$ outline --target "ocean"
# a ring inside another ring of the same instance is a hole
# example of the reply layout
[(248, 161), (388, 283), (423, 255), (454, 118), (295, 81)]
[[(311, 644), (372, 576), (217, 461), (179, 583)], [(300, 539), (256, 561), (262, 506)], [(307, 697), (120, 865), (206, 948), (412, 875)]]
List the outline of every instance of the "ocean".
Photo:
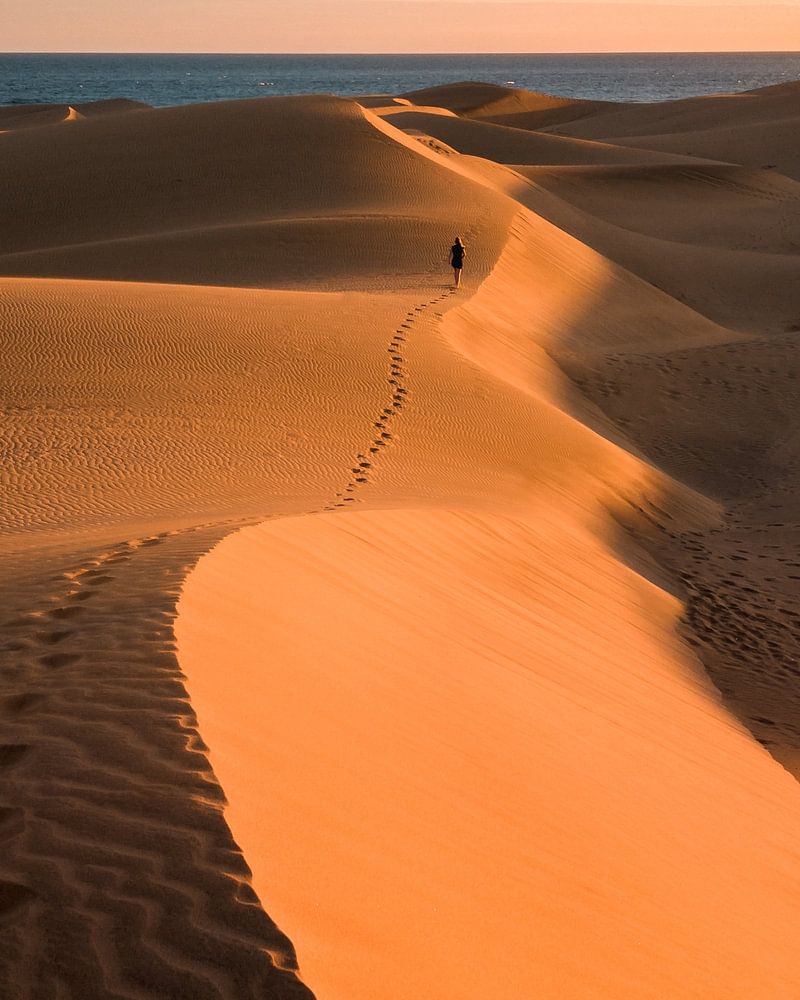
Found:
[(477, 80), (525, 88), (563, 96), (622, 101), (656, 101), (703, 94), (747, 90), (800, 78), (800, 52), (789, 53), (482, 55), (332, 55), (0, 54), (0, 105), (27, 103), (73, 103), (116, 97), (132, 98), (156, 106), (286, 94), (331, 93), (342, 95), (401, 92), (461, 80)]

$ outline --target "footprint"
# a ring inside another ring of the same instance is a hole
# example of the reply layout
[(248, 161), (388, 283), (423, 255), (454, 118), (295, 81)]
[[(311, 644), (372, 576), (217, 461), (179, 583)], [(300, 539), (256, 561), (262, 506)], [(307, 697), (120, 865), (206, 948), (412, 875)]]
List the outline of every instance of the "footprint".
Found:
[(60, 620), (73, 618), (82, 612), (82, 608), (74, 606), (70, 607), (58, 607), (46, 613), (48, 617)]
[(36, 616), (32, 615), (28, 617), (19, 617), (5, 622), (4, 628), (21, 628), (28, 627), (36, 620)]
[(17, 642), (3, 642), (3, 650), (7, 653), (21, 653), (30, 648), (30, 643), (25, 641), (24, 639), (21, 639)]
[(74, 633), (69, 630), (63, 630), (59, 631), (51, 631), (37, 634), (36, 638), (41, 642), (51, 645), (54, 645), (59, 643)]
[(22, 810), (14, 807), (0, 807), (0, 841), (7, 840), (21, 833), (24, 828), (24, 814)]
[(44, 696), (39, 694), (28, 693), (6, 697), (2, 703), (5, 709), (10, 713), (16, 715), (31, 710), (44, 700)]
[(36, 893), (25, 885), (9, 882), (0, 882), (0, 919), (4, 919), (36, 898)]
[(85, 586), (92, 587), (107, 583), (113, 580), (113, 576), (105, 574), (103, 575), (92, 576), (90, 580), (85, 580)]
[(6, 744), (0, 746), (0, 768), (4, 768), (13, 767), (28, 753), (29, 747), (25, 744)]
[(149, 547), (161, 544), (164, 542), (164, 538), (160, 536), (154, 538), (146, 539), (140, 543), (140, 547)]
[(40, 657), (40, 662), (44, 665), (51, 668), (58, 668), (66, 666), (80, 659), (80, 654), (60, 653), (53, 653)]

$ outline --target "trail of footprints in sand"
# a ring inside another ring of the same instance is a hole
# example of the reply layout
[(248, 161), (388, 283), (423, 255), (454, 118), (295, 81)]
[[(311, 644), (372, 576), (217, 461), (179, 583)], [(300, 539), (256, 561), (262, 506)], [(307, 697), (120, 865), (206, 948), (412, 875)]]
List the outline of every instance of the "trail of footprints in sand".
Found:
[(368, 484), (376, 464), (384, 450), (391, 446), (394, 439), (393, 428), (408, 401), (409, 389), (404, 346), (420, 318), (431, 308), (451, 296), (455, 290), (450, 288), (438, 296), (411, 309), (394, 332), (387, 348), (389, 359), (387, 382), (389, 391), (386, 406), (377, 416), (373, 426), (375, 434), (367, 448), (358, 453), (351, 469), (351, 477), (343, 489), (322, 509), (326, 513), (356, 503), (359, 489)]
[[(292, 946), (264, 912), (249, 885), (250, 874), (223, 818), (224, 796), (211, 771), (176, 659), (172, 623), (183, 577), (197, 558), (242, 521), (225, 521), (120, 542), (44, 579), (22, 573), (16, 582), (25, 611), (5, 622), (0, 723), (7, 735), (0, 740), (0, 994), (13, 986), (22, 996), (49, 997), (60, 989), (101, 990), (109, 996), (191, 995), (195, 997), (310, 997), (293, 972), (297, 966)], [(394, 430), (410, 395), (405, 345), (424, 315), (455, 292), (450, 288), (409, 310), (388, 343), (387, 400), (374, 422), (374, 436), (354, 460), (347, 484), (323, 509), (330, 512), (352, 505), (395, 438)], [(36, 951), (57, 947), (61, 956), (58, 985), (37, 970)], [(28, 985), (18, 980), (27, 966)]]
[[(13, 593), (25, 611), (4, 621), (0, 743), (0, 995), (39, 998), (59, 996), (242, 998), (306, 998), (311, 996), (293, 973), (297, 961), (292, 946), (263, 910), (249, 884), (250, 873), (223, 817), (224, 795), (211, 770), (177, 662), (172, 624), (182, 579), (199, 556), (240, 523), (226, 521), (122, 542), (43, 576), (16, 566)], [(39, 961), (44, 953), (58, 953), (57, 965)]]

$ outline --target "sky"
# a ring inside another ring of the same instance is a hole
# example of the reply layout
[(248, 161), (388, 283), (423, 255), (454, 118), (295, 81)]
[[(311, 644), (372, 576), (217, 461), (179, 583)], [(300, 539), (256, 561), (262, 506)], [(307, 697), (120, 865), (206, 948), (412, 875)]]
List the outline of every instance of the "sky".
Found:
[(140, 0), (123, 4), (109, 0), (3, 0), (3, 26), (0, 44), (3, 51), (54, 52), (398, 52), (611, 52), (638, 51), (777, 51), (800, 49), (800, 0), (773, 3), (766, 0), (726, 0), (716, 4), (703, 0), (631, 0), (627, 3), (611, 3), (606, 0), (523, 2), (516, 0)]

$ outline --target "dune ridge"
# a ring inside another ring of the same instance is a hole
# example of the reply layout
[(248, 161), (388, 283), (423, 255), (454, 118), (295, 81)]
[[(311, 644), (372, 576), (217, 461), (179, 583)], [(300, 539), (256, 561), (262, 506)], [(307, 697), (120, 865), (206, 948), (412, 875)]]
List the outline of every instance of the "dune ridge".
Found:
[[(0, 240), (4, 405), (3, 622), (0, 982), (7, 996), (232, 997), (603, 997), (793, 997), (799, 974), (795, 919), (800, 812), (795, 561), (800, 452), (792, 421), (797, 376), (796, 181), (776, 171), (740, 165), (714, 137), (724, 105), (743, 108), (730, 133), (764, 127), (764, 156), (781, 149), (780, 119), (793, 87), (643, 110), (468, 84), (394, 97), (273, 99), (103, 115), (0, 135), (14, 207), (5, 209)], [(673, 134), (640, 131), (647, 121), (697, 126), (704, 158), (666, 150)], [(450, 290), (446, 250), (457, 232), (468, 244), (466, 286)]]
[(110, 99), (98, 101), (69, 104), (49, 104), (0, 106), (0, 133), (7, 133), (69, 122), (81, 121), (98, 116), (123, 114), (138, 111), (149, 110), (150, 106), (144, 103), (127, 99)]

